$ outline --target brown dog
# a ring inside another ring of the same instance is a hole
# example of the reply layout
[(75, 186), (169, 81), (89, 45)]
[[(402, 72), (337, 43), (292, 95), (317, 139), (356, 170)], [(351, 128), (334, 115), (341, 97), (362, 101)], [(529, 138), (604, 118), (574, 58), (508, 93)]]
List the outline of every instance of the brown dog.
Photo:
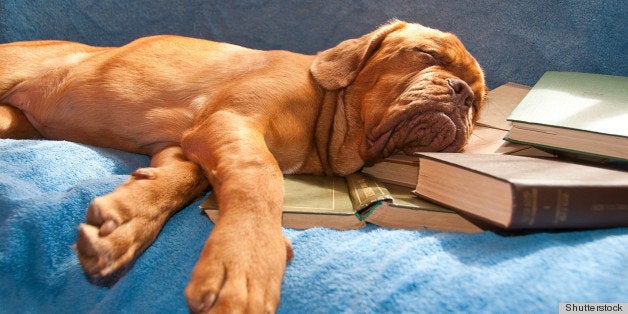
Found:
[(151, 244), (169, 217), (192, 200), (201, 196), (211, 183), (222, 213), (202, 252), (185, 293), (192, 311), (274, 311), (279, 301), (280, 283), (292, 248), (281, 233), (281, 213), (283, 194), (282, 173), (319, 173), (343, 175), (359, 170), (366, 162), (372, 162), (397, 152), (434, 151), (460, 151), (467, 141), (485, 94), (484, 76), (478, 64), (455, 36), (415, 24), (393, 21), (368, 34), (312, 56), (282, 51), (259, 51), (222, 43), (171, 36), (146, 37), (119, 48), (92, 47), (76, 43), (53, 41), (23, 42), (0, 45), (0, 137), (61, 139), (152, 155), (151, 167), (140, 169), (112, 193), (96, 198), (89, 207), (85, 224), (80, 225), (76, 248), (83, 271), (92, 276), (107, 276), (127, 265)]

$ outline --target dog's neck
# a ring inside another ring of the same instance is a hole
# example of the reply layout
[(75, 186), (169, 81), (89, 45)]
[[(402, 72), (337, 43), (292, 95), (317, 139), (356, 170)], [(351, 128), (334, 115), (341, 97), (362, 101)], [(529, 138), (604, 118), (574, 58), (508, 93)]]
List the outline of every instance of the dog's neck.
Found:
[(320, 161), (324, 172), (328, 175), (346, 175), (357, 171), (364, 165), (364, 161), (360, 154), (361, 145), (364, 135), (362, 122), (360, 122), (360, 115), (359, 108), (345, 102), (345, 91), (343, 89), (334, 91), (325, 91), (315, 131), (316, 145)]

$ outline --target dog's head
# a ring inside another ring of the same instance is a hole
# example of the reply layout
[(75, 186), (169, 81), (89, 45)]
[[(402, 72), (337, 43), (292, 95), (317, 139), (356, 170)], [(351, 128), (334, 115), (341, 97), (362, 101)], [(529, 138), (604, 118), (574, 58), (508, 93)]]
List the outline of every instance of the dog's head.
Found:
[(333, 48), (320, 52), (311, 66), (311, 72), (317, 82), (326, 90), (342, 90), (344, 110), (349, 114), (353, 107), (359, 117), (357, 123), (363, 126), (363, 137), (358, 148), (360, 156), (365, 162), (374, 161), (401, 152), (409, 154), (419, 151), (436, 151), (457, 152), (464, 147), (472, 131), (474, 122), (483, 103), (486, 90), (483, 73), (479, 65), (455, 35), (419, 25), (395, 20), (362, 37), (345, 41)]

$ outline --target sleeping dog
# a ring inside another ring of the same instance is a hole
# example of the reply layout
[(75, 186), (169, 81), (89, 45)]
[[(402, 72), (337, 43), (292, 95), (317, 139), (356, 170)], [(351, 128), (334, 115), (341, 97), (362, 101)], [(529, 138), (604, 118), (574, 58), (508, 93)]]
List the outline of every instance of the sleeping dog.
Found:
[(109, 194), (95, 198), (87, 210), (86, 222), (79, 226), (76, 247), (78, 258), (87, 276), (104, 278), (126, 267), (152, 243), (169, 217), (212, 187), (219, 203), (220, 217), (200, 255), (184, 294), (193, 312), (228, 311), (273, 312), (279, 302), (281, 280), (292, 250), (281, 229), (283, 191), (282, 174), (303, 173), (345, 175), (395, 153), (412, 153), (418, 151), (459, 151), (466, 145), (486, 92), (482, 69), (454, 35), (415, 24), (394, 20), (359, 38), (349, 39), (314, 56), (282, 51), (260, 51), (224, 43), (174, 36), (155, 36), (138, 39), (122, 47), (95, 47), (64, 41), (19, 42), (0, 45), (0, 137), (60, 139), (128, 151), (152, 156), (150, 167), (135, 170), (126, 182)]

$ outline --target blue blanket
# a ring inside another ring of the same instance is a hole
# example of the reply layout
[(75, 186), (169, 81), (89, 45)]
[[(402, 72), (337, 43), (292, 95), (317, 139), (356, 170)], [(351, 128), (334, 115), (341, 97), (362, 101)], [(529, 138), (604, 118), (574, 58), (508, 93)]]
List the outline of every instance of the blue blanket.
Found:
[[(287, 268), (283, 283), (279, 313), (320, 313), (357, 312), (363, 313), (400, 312), (428, 313), (435, 312), (516, 313), (557, 312), (559, 302), (625, 302), (628, 294), (628, 228), (572, 232), (546, 233), (507, 237), (488, 232), (470, 235), (448, 232), (394, 230), (370, 226), (361, 230), (341, 231), (320, 228), (307, 230), (284, 229), (285, 234), (294, 242), (295, 259)], [(133, 169), (148, 165), (149, 159), (145, 156), (60, 141), (30, 141), (0, 140), (0, 303), (3, 311), (10, 313), (37, 312), (109, 313), (114, 312), (187, 313), (186, 304), (182, 293), (207, 235), (211, 232), (213, 225), (198, 207), (199, 202), (190, 205), (171, 219), (153, 245), (139, 258), (130, 271), (109, 288), (88, 283), (71, 248), (77, 234), (76, 226), (83, 221), (87, 205), (95, 196), (111, 192)]]

